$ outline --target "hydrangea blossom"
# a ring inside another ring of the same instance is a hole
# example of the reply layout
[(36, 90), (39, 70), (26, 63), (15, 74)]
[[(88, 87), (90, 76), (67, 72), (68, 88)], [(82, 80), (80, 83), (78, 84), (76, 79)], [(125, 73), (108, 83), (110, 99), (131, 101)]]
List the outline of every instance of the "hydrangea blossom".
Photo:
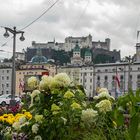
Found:
[(50, 88), (51, 83), (53, 79), (53, 77), (44, 75), (43, 77), (42, 75), (42, 80), (40, 82), (39, 86), (41, 90), (46, 90), (44, 89)]
[(42, 123), (43, 119), (43, 115), (35, 115), (35, 121), (38, 123)]
[(87, 123), (93, 122), (98, 114), (99, 113), (91, 108), (88, 109), (84, 110), (82, 110), (82, 116), (81, 117), (82, 121), (87, 122), (85, 123), (89, 122)]
[(15, 130), (20, 130), (20, 123), (18, 122), (14, 122), (12, 126)]
[(29, 78), (27, 82), (29, 87), (32, 89), (36, 88), (38, 84), (38, 81), (36, 77), (33, 76)]
[(35, 123), (32, 127), (32, 131), (34, 134), (38, 134), (37, 133), (39, 129), (39, 124)]
[(64, 98), (69, 99), (75, 96), (71, 91), (68, 91), (64, 94)]
[(71, 104), (72, 109), (81, 109), (81, 105), (75, 102)]
[(70, 85), (71, 81), (69, 77), (66, 73), (60, 73), (56, 75), (55, 75), (52, 81), (51, 82), (51, 88), (64, 87), (66, 87)]
[(36, 135), (38, 136), (35, 136), (34, 140), (42, 140), (42, 137), (40, 135)]
[(103, 100), (96, 104), (95, 107), (96, 107), (100, 110), (98, 111), (105, 113), (112, 110), (112, 106), (110, 101), (106, 99), (104, 100)]

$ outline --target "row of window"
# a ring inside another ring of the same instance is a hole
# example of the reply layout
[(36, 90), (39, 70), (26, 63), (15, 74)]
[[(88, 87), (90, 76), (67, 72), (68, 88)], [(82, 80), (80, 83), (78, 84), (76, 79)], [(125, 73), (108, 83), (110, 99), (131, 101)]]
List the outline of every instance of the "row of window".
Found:
[(2, 89), (4, 89), (4, 86), (9, 87), (9, 83), (5, 83), (7, 84), (2, 84)]
[(9, 80), (9, 76), (4, 77), (6, 76), (2, 76), (1, 79), (4, 80)]
[(11, 71), (9, 70), (2, 70), (2, 73), (9, 73)]
[(29, 71), (31, 72), (19, 72), (19, 74), (28, 74), (26, 75), (31, 74), (37, 74), (39, 72), (33, 72)]
[[(4, 91), (2, 89), (1, 93), (4, 94)], [(6, 94), (9, 94), (9, 91), (6, 91)]]
[[(111, 70), (111, 69), (105, 69), (104, 72), (110, 72)], [(117, 70), (121, 71), (125, 71), (124, 70), (123, 68), (118, 68)], [(112, 73), (113, 72), (117, 72), (116, 71), (116, 69), (112, 69)], [(97, 71), (98, 73), (102, 71), (100, 70), (99, 68)], [(137, 70), (140, 71), (140, 67), (138, 67)], [(130, 68), (130, 72), (131, 71), (134, 69)], [(135, 70), (136, 70), (136, 69), (135, 68)]]

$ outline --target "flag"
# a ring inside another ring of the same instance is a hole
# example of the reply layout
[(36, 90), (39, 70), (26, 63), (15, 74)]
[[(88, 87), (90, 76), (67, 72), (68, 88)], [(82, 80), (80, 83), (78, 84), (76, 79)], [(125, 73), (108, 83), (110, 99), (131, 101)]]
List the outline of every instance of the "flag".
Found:
[(115, 80), (116, 82), (116, 87), (120, 88), (120, 79), (118, 73), (116, 72)]

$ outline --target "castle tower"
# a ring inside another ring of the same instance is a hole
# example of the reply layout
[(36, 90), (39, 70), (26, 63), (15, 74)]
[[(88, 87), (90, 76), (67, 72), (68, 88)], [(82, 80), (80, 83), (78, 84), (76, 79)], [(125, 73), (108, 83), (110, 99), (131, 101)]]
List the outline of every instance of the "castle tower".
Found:
[(92, 60), (92, 55), (89, 49), (88, 48), (85, 52), (85, 54), (84, 59), (85, 63), (90, 63)]
[(76, 57), (81, 57), (81, 52), (80, 48), (78, 44), (78, 42), (77, 40), (75, 48), (73, 50), (73, 55), (74, 59)]
[(78, 41), (77, 41), (75, 46), (73, 50), (73, 57), (71, 59), (71, 64), (74, 65), (82, 65), (83, 58), (82, 60), (81, 56), (81, 52), (80, 48), (78, 44)]

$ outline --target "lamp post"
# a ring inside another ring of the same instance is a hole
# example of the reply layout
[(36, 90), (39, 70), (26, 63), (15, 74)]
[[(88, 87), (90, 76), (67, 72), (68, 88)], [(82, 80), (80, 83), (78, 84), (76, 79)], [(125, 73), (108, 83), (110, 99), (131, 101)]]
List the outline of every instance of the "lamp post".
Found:
[(131, 87), (131, 81), (130, 77), (131, 65), (134, 61), (134, 58), (129, 55), (130, 56), (126, 57), (126, 59), (128, 62), (128, 92)]
[(14, 28), (13, 26), (13, 29), (6, 27), (5, 26), (5, 31), (7, 32), (4, 33), (4, 37), (8, 38), (9, 37), (9, 33), (8, 32), (12, 33), (13, 35), (13, 49), (12, 64), (12, 72), (11, 87), (11, 98), (10, 105), (15, 105), (15, 92), (16, 80), (15, 65), (15, 58), (16, 44), (16, 36), (17, 34), (21, 34), (21, 37), (19, 39), (22, 41), (26, 40), (25, 39), (23, 35), (24, 33), (24, 31), (17, 31), (15, 26)]

